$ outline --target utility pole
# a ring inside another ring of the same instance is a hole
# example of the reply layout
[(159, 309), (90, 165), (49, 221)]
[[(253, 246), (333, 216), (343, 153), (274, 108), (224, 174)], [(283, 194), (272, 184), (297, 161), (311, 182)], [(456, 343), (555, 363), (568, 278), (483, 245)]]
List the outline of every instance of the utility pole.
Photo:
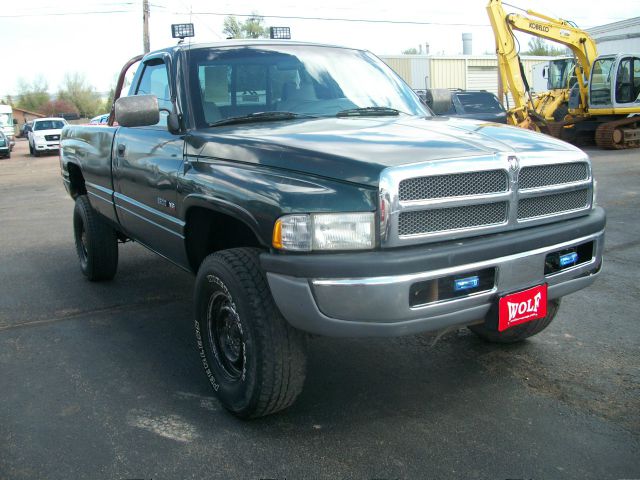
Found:
[(150, 16), (149, 1), (147, 0), (143, 0), (143, 45), (144, 53), (148, 53), (150, 50), (149, 27), (149, 14)]

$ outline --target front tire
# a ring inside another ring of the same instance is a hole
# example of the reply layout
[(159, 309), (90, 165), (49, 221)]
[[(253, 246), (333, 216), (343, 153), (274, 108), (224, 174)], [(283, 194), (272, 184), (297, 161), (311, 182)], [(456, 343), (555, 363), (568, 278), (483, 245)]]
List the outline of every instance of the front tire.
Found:
[(259, 265), (259, 250), (250, 248), (236, 248), (222, 251), (209, 255), (200, 266), (196, 280), (195, 301), (196, 316), (195, 329), (197, 346), (207, 376), (218, 398), (224, 407), (239, 418), (252, 418), (264, 416), (285, 409), (293, 403), (302, 390), (306, 373), (305, 335), (289, 325), (279, 312), (272, 297), (264, 274)]
[(471, 331), (486, 341), (494, 343), (514, 343), (522, 341), (541, 332), (548, 327), (551, 322), (555, 317), (558, 311), (560, 304), (560, 299), (548, 301), (547, 310), (547, 315), (543, 318), (512, 327), (504, 331), (500, 332), (493, 328), (489, 328), (486, 324), (472, 325), (468, 327)]
[(92, 208), (86, 195), (81, 195), (76, 198), (73, 220), (75, 244), (82, 272), (90, 281), (112, 280), (116, 273), (118, 261), (118, 243), (116, 231), (101, 217)]

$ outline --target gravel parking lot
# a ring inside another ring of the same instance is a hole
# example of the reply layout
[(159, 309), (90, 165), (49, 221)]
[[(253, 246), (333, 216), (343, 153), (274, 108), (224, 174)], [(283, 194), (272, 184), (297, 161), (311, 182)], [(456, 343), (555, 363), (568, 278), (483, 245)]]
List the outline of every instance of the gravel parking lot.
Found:
[(118, 277), (111, 283), (91, 284), (81, 275), (75, 253), (72, 232), (72, 201), (63, 189), (57, 155), (29, 158), (26, 142), (20, 139), (11, 159), (0, 162), (0, 479), (69, 478), (114, 479), (223, 478), (286, 479), (315, 478), (616, 479), (640, 478), (640, 325), (637, 303), (640, 296), (640, 151), (591, 152), (599, 188), (597, 201), (607, 209), (608, 224), (604, 271), (594, 286), (564, 299), (559, 316), (545, 332), (517, 346), (487, 345), (465, 330), (448, 334), (434, 346), (429, 335), (389, 339), (311, 339), (306, 389), (294, 407), (280, 414), (251, 422), (239, 422), (220, 408), (203, 373), (195, 347), (192, 322), (193, 277), (132, 242), (121, 247)]

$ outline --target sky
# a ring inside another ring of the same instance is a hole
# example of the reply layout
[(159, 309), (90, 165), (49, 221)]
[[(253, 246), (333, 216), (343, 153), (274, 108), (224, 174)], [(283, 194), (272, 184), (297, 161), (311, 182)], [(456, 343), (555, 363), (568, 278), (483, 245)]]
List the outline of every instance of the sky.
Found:
[[(151, 51), (177, 43), (171, 36), (171, 23), (193, 22), (195, 31), (194, 42), (213, 42), (223, 40), (223, 21), (227, 14), (248, 15), (254, 12), (266, 16), (265, 23), (270, 26), (290, 26), (293, 40), (320, 42), (367, 49), (378, 55), (399, 54), (405, 49), (429, 43), (431, 54), (455, 55), (462, 52), (462, 32), (473, 34), (473, 55), (494, 52), (494, 42), (485, 8), (487, 0), (423, 1), (395, 0), (326, 0), (310, 2), (291, 0), (248, 1), (242, 0), (150, 0), (150, 26)], [(106, 92), (114, 85), (121, 66), (130, 58), (142, 52), (142, 0), (32, 0), (26, 1), (2, 0), (0, 11), (0, 40), (3, 47), (4, 64), (0, 72), (0, 98), (15, 93), (19, 77), (30, 83), (39, 74), (46, 79), (51, 93), (55, 93), (66, 73), (82, 73), (98, 92)], [(510, 0), (509, 3), (525, 9), (529, 8), (545, 14), (575, 21), (582, 29), (640, 16), (640, 0)], [(387, 22), (430, 22), (425, 24), (314, 20), (271, 17), (285, 16), (375, 20)]]

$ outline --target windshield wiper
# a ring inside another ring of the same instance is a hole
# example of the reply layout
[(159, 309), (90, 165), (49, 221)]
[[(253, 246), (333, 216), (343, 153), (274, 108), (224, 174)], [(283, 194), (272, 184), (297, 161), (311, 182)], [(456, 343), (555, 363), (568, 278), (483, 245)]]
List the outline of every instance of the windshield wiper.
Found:
[(209, 126), (218, 126), (236, 124), (269, 121), (289, 120), (303, 118), (317, 118), (316, 116), (284, 111), (270, 111), (266, 112), (258, 112), (247, 115), (227, 118), (209, 124)]
[(366, 116), (396, 116), (403, 112), (389, 107), (372, 106), (366, 107), (350, 109), (339, 111), (336, 115), (336, 117)]

